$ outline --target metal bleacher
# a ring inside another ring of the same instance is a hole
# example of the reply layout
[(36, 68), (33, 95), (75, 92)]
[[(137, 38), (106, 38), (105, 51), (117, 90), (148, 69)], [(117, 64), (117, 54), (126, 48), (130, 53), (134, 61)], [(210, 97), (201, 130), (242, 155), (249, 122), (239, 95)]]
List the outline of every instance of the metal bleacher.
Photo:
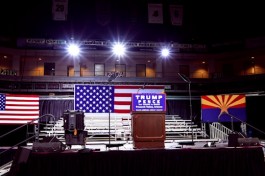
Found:
[[(106, 140), (119, 141), (128, 141), (132, 140), (131, 129), (131, 120), (130, 116), (114, 116), (108, 117), (101, 115), (103, 116), (95, 116), (91, 117), (89, 116), (85, 116), (84, 121), (85, 126), (84, 130), (87, 131), (87, 140), (92, 141), (102, 141)], [(206, 132), (199, 127), (190, 120), (186, 120), (182, 119), (179, 115), (166, 115), (165, 124), (166, 140), (191, 139), (205, 138)], [(63, 119), (61, 118), (56, 121), (51, 121), (42, 127), (39, 132), (39, 137), (40, 141), (43, 137), (55, 136), (63, 142), (64, 136)]]

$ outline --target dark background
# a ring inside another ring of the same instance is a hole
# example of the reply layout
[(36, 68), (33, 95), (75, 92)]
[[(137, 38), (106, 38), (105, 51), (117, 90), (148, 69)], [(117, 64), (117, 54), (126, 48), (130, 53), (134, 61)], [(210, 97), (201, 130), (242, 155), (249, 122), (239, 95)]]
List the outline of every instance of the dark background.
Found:
[[(0, 39), (3, 40), (20, 37), (53, 38), (66, 39), (70, 38), (81, 39), (98, 39), (111, 40), (119, 38), (126, 41), (132, 40), (159, 41), (174, 41), (182, 43), (211, 43), (220, 42), (228, 40), (240, 40), (247, 37), (265, 36), (265, 25), (264, 21), (265, 13), (263, 6), (260, 1), (256, 0), (244, 2), (242, 1), (218, 0), (213, 1), (207, 0), (144, 0), (125, 0), (121, 1), (113, 0), (68, 0), (68, 10), (67, 21), (54, 21), (52, 18), (52, 0), (40, 0), (36, 1), (26, 0), (21, 1), (6, 1), (1, 3), (0, 18), (1, 27), (0, 30)], [(163, 4), (163, 8), (164, 24), (148, 24), (148, 3), (159, 3)], [(183, 5), (183, 26), (175, 26), (171, 25), (169, 11), (169, 4)], [(108, 4), (110, 8), (109, 21), (106, 25), (99, 24), (97, 20), (98, 7), (99, 3)]]

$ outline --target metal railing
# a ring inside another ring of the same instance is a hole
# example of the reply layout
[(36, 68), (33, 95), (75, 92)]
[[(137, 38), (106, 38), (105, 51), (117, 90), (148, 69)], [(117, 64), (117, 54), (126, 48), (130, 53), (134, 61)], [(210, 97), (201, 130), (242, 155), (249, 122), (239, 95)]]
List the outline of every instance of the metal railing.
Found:
[(265, 132), (257, 128), (252, 125), (247, 123), (236, 117), (228, 113), (227, 113), (231, 118), (231, 128), (233, 129), (230, 129), (218, 122), (214, 122), (210, 124), (209, 125), (210, 134), (210, 138), (215, 138), (219, 139), (223, 141), (228, 141), (228, 138), (229, 134), (234, 133), (235, 133), (233, 125), (234, 122), (232, 121), (236, 120), (240, 122), (241, 122), (241, 128), (242, 132), (235, 132), (238, 134), (243, 138), (244, 138), (248, 135), (246, 135), (246, 130), (247, 126), (252, 128), (252, 129), (257, 131), (261, 133), (261, 134), (265, 134)]
[[(27, 135), (26, 133), (27, 138), (15, 144), (0, 152), (0, 156), (1, 160), (0, 161), (0, 165), (4, 164), (6, 164), (2, 162), (8, 162), (10, 161), (6, 161), (9, 157), (4, 157), (3, 155), (8, 153), (9, 152), (13, 149), (14, 149), (22, 144), (23, 144), (33, 139), (35, 140), (35, 141), (39, 139), (39, 130), (35, 130), (34, 129), (34, 134), (33, 132), (31, 136), (28, 135), (28, 131), (26, 131)], [(0, 136), (0, 141), (12, 134), (23, 128), (28, 128), (29, 125), (34, 125), (34, 127), (35, 129), (39, 129), (40, 124), (35, 122), (38, 121), (44, 117), (50, 116), (51, 117), (54, 119), (55, 119), (53, 115), (51, 114), (45, 114), (36, 119), (33, 119), (33, 120), (26, 123), (4, 134)], [(13, 155), (14, 154), (9, 154), (9, 155)], [(13, 159), (9, 159), (11, 160)]]
[(210, 138), (220, 139), (220, 140), (224, 141), (228, 141), (228, 134), (232, 133), (232, 130), (226, 127), (220, 123), (218, 122), (214, 122), (210, 124), (209, 125)]

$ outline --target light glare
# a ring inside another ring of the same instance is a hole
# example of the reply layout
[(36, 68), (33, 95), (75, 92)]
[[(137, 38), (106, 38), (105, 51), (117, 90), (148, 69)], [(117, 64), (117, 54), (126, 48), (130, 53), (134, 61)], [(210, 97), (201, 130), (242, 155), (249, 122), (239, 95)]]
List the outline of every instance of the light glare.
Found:
[(169, 50), (170, 49), (165, 48), (163, 50), (162, 48), (161, 55), (164, 57), (168, 57), (170, 53)]
[(78, 56), (80, 52), (80, 47), (79, 49), (78, 45), (74, 44), (70, 44), (67, 49), (69, 54), (73, 56)]
[(124, 45), (119, 43), (118, 43), (114, 45), (112, 49), (112, 52), (119, 57), (123, 56), (124, 54), (125, 56), (126, 49)]

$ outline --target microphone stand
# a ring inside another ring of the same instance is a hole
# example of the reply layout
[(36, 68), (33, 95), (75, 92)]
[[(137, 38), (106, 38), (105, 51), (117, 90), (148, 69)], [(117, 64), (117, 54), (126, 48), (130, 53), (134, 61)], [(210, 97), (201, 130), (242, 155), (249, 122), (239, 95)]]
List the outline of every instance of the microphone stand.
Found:
[(233, 119), (235, 119), (241, 122), (241, 123), (245, 123), (248, 127), (249, 126), (254, 129), (258, 131), (263, 134), (265, 134), (265, 132), (251, 125), (246, 122), (245, 122), (242, 120), (236, 117), (229, 113), (225, 112), (225, 113), (231, 117), (231, 128), (234, 133), (233, 123)]
[[(109, 136), (108, 140), (108, 144), (106, 144), (106, 147), (110, 150), (111, 147), (119, 147), (123, 145), (124, 144), (111, 144), (111, 105), (109, 105), (109, 109), (108, 120), (108, 126), (109, 130), (108, 131), (109, 135), (107, 136)], [(113, 74), (108, 78), (108, 82), (110, 83), (118, 77), (118, 76), (117, 74)]]
[[(106, 145), (110, 150), (111, 145), (112, 147), (111, 142), (111, 116), (110, 118), (111, 114), (111, 105), (109, 105), (108, 120), (108, 134), (109, 132), (108, 137), (109, 135), (108, 140), (108, 144)], [(116, 79), (116, 75), (115, 74), (111, 74), (108, 79), (109, 84), (110, 83), (115, 79)]]
[(109, 123), (108, 122), (109, 130), (109, 134), (108, 143), (110, 147), (111, 145), (111, 141), (110, 143), (111, 139), (111, 131), (110, 127), (111, 129), (110, 119), (111, 121), (110, 116), (110, 108), (109, 110), (109, 115), (108, 119)]
[[(191, 94), (191, 80), (186, 76), (184, 74), (178, 73), (178, 74), (184, 82), (188, 83), (189, 99), (189, 105), (190, 109), (189, 107), (190, 113), (190, 121), (191, 119), (193, 123), (192, 107)], [(190, 144), (190, 145), (194, 145), (194, 137), (193, 126), (191, 126), (192, 134), (192, 140)]]
[[(190, 118), (193, 122), (192, 108), (191, 97), (191, 84), (190, 86), (191, 82), (190, 81), (188, 82), (189, 88), (189, 100), (190, 114)], [(191, 127), (192, 131), (192, 146), (194, 144), (193, 140), (194, 136), (193, 131), (193, 126)]]

